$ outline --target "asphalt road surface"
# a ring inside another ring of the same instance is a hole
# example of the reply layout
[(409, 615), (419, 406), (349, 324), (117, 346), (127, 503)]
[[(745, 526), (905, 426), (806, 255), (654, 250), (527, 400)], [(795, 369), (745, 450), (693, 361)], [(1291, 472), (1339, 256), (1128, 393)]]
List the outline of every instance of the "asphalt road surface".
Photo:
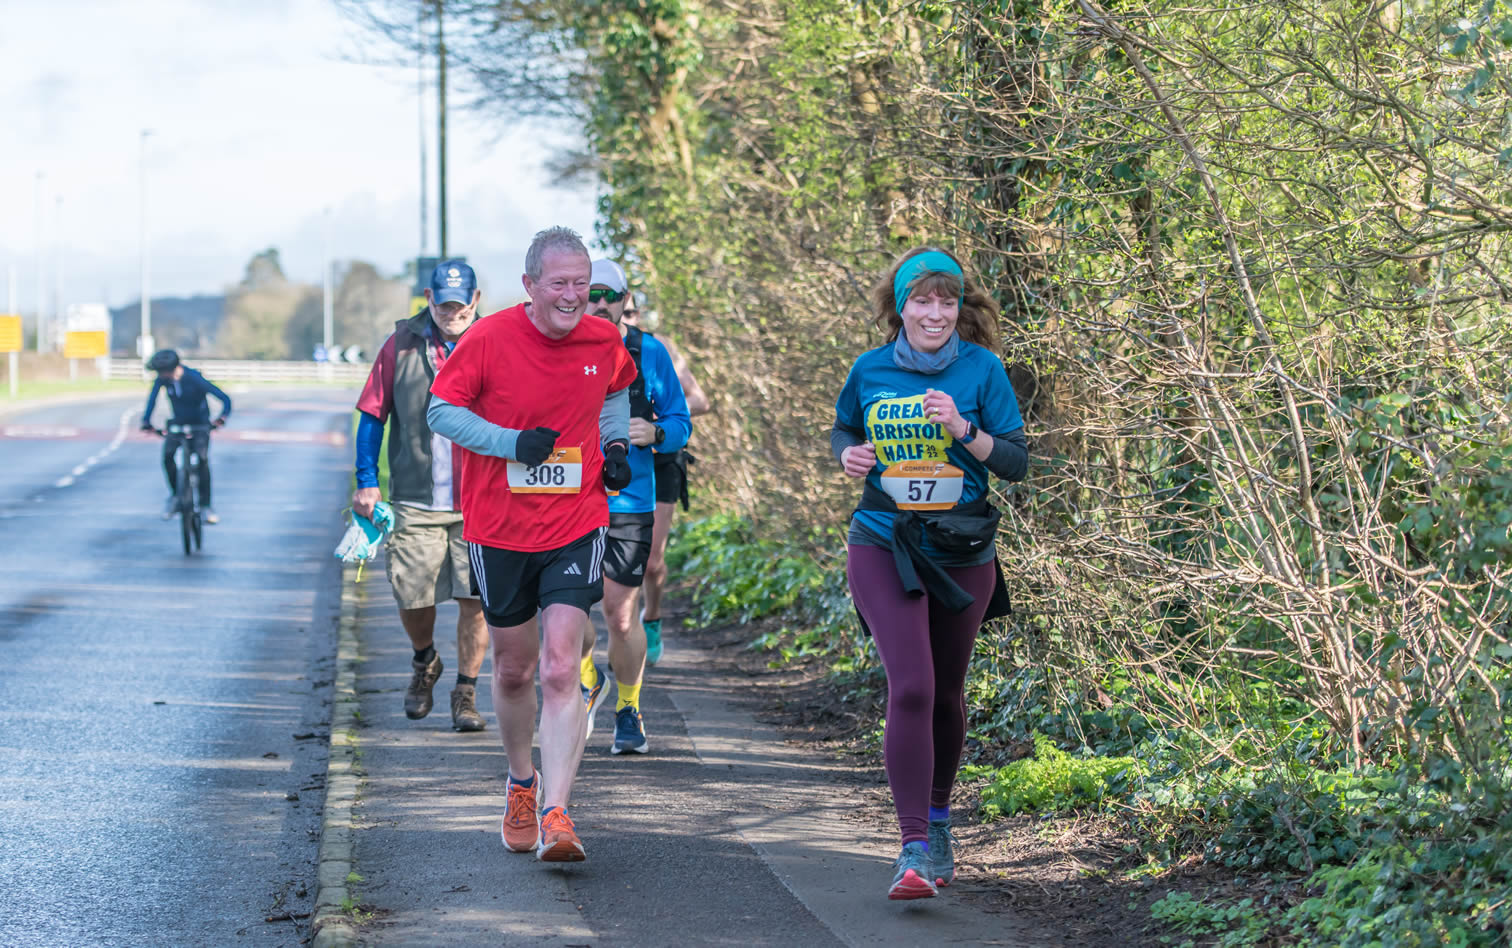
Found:
[(142, 396), (33, 409), (0, 418), (0, 641), (7, 657), (0, 672), (0, 945), (151, 944), (298, 944), (311, 900), (325, 764), (332, 640), (340, 576), (331, 552), (344, 527), (352, 393), (337, 390), (235, 393), (232, 424), (214, 435), (210, 452), (219, 525), (206, 528), (204, 550), (186, 558), (176, 524), (159, 517), (167, 491), (160, 465), (161, 441), (135, 432)]

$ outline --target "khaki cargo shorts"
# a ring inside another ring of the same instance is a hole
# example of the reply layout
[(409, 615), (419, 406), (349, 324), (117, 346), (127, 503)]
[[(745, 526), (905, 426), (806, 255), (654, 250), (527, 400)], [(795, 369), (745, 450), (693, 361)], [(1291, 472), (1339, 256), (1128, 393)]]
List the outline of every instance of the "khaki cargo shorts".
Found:
[(386, 544), (386, 572), (396, 600), (401, 610), (428, 608), (449, 599), (477, 599), (471, 589), (468, 545), (463, 538), (462, 516), (460, 512), (427, 510), (394, 502), (395, 526)]

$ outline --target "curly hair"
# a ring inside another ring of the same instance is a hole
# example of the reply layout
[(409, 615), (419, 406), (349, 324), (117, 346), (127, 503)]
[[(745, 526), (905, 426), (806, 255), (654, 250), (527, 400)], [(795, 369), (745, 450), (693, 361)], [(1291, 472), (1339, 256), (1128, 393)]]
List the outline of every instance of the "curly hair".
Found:
[[(945, 273), (924, 273), (910, 287), (910, 291), (947, 296), (963, 297), (956, 329), (961, 338), (997, 353), (1001, 352), (997, 326), (1000, 305), (962, 267), (964, 278)], [(903, 326), (894, 292), (894, 279), (902, 265), (910, 258), (927, 251), (938, 251), (950, 256), (959, 266), (961, 261), (948, 251), (932, 246), (918, 246), (901, 254), (882, 276), (871, 292), (875, 322), (884, 332), (888, 342), (895, 341)]]

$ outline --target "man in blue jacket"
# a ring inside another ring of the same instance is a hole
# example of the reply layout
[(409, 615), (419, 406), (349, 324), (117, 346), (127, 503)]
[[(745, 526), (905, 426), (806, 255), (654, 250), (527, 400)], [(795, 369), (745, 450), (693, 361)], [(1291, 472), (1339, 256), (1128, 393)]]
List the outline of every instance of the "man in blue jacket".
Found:
[[(683, 448), (691, 432), (688, 407), (674, 364), (665, 347), (653, 336), (625, 323), (622, 318), (629, 293), (626, 277), (619, 265), (607, 259), (592, 261), (589, 312), (616, 324), (638, 370), (630, 389), (631, 484), (609, 499), (609, 526), (603, 562), (604, 582), (603, 609), (609, 636), (609, 660), (615, 676), (618, 694), (613, 754), (646, 753), (648, 749), (640, 707), (640, 692), (647, 651), (645, 632), (638, 617), (637, 601), (651, 549), (656, 505), (653, 449), (669, 453)], [(592, 663), (592, 639), (585, 643), (581, 678), (591, 734), (594, 713), (606, 696), (605, 675)]]
[[(142, 431), (154, 431), (151, 420), (159, 391), (166, 392), (171, 411), (170, 424), (221, 427), (230, 416), (232, 405), (230, 397), (195, 370), (183, 366), (175, 350), (165, 349), (157, 352), (148, 360), (147, 368), (158, 374), (149, 393), (141, 423)], [(202, 429), (190, 434), (168, 433), (165, 437), (162, 461), (170, 493), (163, 509), (163, 519), (171, 519), (177, 510), (177, 475), (176, 452), (186, 438), (201, 460), (201, 472), (198, 482), (203, 521), (209, 524), (218, 523), (219, 518), (211, 506), (211, 482), (209, 462), (209, 432)], [(215, 396), (222, 405), (220, 414), (212, 421), (207, 396)]]

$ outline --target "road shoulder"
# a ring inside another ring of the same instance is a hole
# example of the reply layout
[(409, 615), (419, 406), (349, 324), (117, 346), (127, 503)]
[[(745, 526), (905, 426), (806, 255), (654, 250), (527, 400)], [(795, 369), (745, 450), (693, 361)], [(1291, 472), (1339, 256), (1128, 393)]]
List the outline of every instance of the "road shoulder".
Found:
[(360, 655), (357, 631), (358, 606), (363, 596), (356, 567), (347, 566), (342, 570), (341, 601), (330, 727), (330, 742), (317, 869), (317, 885), (311, 931), (313, 948), (342, 948), (357, 943), (348, 881), (353, 871), (353, 810), (360, 778), (357, 751), (357, 675)]

